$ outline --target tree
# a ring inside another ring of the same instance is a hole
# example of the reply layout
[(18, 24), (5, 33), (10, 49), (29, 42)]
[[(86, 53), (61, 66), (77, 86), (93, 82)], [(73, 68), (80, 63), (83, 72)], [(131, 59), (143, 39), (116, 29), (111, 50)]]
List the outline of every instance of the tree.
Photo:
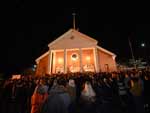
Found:
[(4, 78), (4, 73), (0, 73), (0, 80), (3, 80)]
[(23, 75), (30, 75), (34, 76), (35, 74), (35, 70), (32, 68), (28, 68), (24, 69), (24, 70), (22, 74)]

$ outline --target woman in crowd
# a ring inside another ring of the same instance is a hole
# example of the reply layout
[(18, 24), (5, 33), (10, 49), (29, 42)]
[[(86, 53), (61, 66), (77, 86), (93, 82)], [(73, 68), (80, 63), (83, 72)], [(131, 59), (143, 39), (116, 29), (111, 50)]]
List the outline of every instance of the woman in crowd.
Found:
[(48, 87), (43, 83), (45, 83), (41, 78), (38, 82), (37, 80), (37, 85), (31, 99), (31, 107), (32, 105), (31, 109), (31, 113), (41, 113), (41, 109), (43, 105), (43, 104), (47, 98), (48, 96)]
[(140, 78), (137, 74), (136, 72), (136, 75), (132, 78), (131, 83), (131, 87), (130, 91), (133, 97), (134, 104), (135, 108), (135, 112), (138, 113), (143, 113), (144, 111), (144, 106), (142, 92), (142, 84)]
[(76, 102), (76, 88), (75, 81), (72, 79), (70, 79), (67, 86), (67, 91), (69, 94), (71, 99), (71, 103), (69, 109), (71, 113), (75, 112)]
[(88, 81), (86, 81), (84, 85), (84, 89), (82, 90), (80, 100), (81, 98), (81, 107), (83, 108), (81, 108), (83, 112), (84, 113), (90, 113), (94, 112), (95, 109), (94, 106), (95, 108), (94, 104), (96, 100), (96, 94), (93, 88), (92, 87), (91, 83)]
[(119, 75), (117, 79), (118, 91), (119, 96), (122, 109), (125, 111), (127, 111), (128, 97), (127, 91), (124, 81), (124, 76), (123, 75)]

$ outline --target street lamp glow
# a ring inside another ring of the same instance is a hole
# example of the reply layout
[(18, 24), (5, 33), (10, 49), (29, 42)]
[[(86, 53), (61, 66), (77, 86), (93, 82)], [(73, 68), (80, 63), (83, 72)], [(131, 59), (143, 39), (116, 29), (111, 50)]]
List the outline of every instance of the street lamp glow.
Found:
[(145, 47), (145, 43), (141, 43), (141, 47)]
[(38, 66), (34, 65), (33, 64), (33, 68), (36, 68)]

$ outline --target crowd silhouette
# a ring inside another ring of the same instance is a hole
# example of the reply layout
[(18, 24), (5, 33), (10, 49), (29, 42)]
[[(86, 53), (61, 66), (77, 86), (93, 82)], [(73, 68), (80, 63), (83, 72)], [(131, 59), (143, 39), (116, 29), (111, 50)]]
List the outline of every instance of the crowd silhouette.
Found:
[(0, 103), (1, 109), (0, 113), (144, 113), (149, 112), (150, 102), (150, 95), (149, 91), (150, 81), (150, 69), (144, 69), (140, 70), (135, 69), (128, 71), (110, 72), (91, 73), (93, 72), (80, 73), (56, 74), (49, 76), (45, 75), (40, 77), (32, 76), (23, 76), (19, 79), (7, 79), (1, 87)]

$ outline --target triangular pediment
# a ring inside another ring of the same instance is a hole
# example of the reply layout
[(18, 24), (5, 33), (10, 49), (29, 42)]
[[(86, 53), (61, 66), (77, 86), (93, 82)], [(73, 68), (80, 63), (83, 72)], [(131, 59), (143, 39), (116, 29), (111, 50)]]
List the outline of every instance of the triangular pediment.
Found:
[(78, 30), (71, 29), (65, 33), (52, 42), (48, 45), (51, 49), (65, 49), (76, 48), (80, 48), (95, 47), (97, 44), (97, 40), (94, 39), (84, 34), (77, 31)]

